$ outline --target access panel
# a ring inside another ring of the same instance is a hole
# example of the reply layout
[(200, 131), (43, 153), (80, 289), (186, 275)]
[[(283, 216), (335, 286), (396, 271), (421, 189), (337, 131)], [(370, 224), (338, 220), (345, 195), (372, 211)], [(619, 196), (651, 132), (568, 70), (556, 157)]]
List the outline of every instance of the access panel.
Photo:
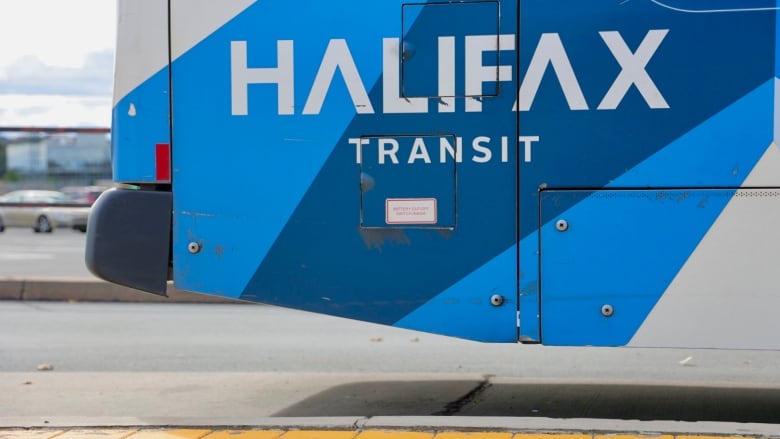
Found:
[(776, 293), (780, 287), (780, 276), (773, 266), (780, 256), (777, 234), (766, 233), (780, 216), (780, 191), (765, 189), (666, 189), (658, 190), (545, 191), (541, 193), (541, 214), (549, 213), (558, 204), (577, 203), (574, 207), (559, 213), (541, 229), (541, 335), (543, 344), (564, 345), (747, 348), (775, 348), (779, 346), (773, 330), (780, 299)]
[[(514, 50), (514, 37), (510, 29), (507, 33), (507, 38), (501, 39), (500, 1), (480, 0), (467, 2), (437, 2), (404, 4), (402, 10), (403, 35), (401, 49), (402, 67), (401, 71), (402, 97), (470, 97), (475, 98), (499, 95), (500, 81), (511, 81), (511, 69), (501, 66), (502, 56), (509, 61), (512, 57), (511, 52), (501, 52)], [(419, 30), (409, 32), (421, 14), (436, 20), (436, 27), (427, 32)], [(455, 69), (458, 64), (466, 66), (463, 70)], [(457, 35), (465, 35), (461, 40)]]

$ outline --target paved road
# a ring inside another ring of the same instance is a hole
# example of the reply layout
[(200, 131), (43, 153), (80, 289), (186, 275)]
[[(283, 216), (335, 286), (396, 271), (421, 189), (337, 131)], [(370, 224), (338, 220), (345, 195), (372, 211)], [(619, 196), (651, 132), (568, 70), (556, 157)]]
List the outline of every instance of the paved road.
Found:
[[(87, 422), (91, 425), (212, 425), (249, 425), (264, 417), (446, 416), (582, 418), (780, 423), (779, 353), (760, 351), (704, 351), (542, 347), (536, 346), (483, 344), (264, 306), (242, 305), (0, 302), (0, 425)], [(37, 371), (41, 364), (52, 365), (52, 371)]]
[[(351, 426), (356, 416), (376, 422), (384, 416), (405, 416), (401, 420), (422, 419), (430, 426), (443, 416), (454, 420), (446, 424), (472, 427), (496, 425), (500, 419), (554, 419), (553, 424), (538, 424), (540, 430), (565, 426), (606, 431), (640, 431), (635, 420), (663, 420), (740, 422), (720, 430), (705, 422), (664, 427), (653, 423), (650, 430), (729, 433), (780, 430), (780, 353), (764, 351), (574, 348), (484, 344), (259, 305), (25, 302), (0, 301), (0, 426), (99, 425), (249, 425), (292, 417), (336, 417)], [(93, 279), (83, 265), (84, 234), (61, 229), (52, 234), (36, 234), (26, 230), (10, 230), (0, 235), (0, 277), (59, 277)], [(574, 420), (585, 417), (609, 423), (596, 425)], [(37, 371), (39, 365), (52, 365), (53, 371)], [(436, 418), (407, 418), (432, 415)]]
[(49, 277), (94, 278), (84, 264), (84, 258), (85, 234), (80, 232), (67, 229), (59, 229), (51, 233), (34, 233), (32, 229), (8, 228), (0, 234), (0, 277)]
[(780, 383), (780, 352), (618, 348), (573, 348), (507, 344), (485, 344), (263, 305), (146, 304), (31, 302), (0, 301), (0, 372), (22, 372), (34, 370), (38, 363), (54, 363), (58, 372), (268, 372), (335, 373), (458, 373), (539, 379), (647, 380), (691, 384), (733, 383), (756, 385)]

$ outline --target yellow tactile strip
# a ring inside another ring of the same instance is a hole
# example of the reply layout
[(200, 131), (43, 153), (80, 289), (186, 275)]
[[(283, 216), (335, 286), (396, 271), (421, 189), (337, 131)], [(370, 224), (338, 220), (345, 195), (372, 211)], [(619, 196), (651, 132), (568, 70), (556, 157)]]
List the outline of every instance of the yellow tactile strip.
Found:
[(552, 433), (538, 434), (499, 432), (439, 432), (380, 430), (350, 431), (316, 430), (295, 430), (291, 431), (251, 429), (243, 430), (175, 429), (112, 429), (0, 429), (0, 439), (760, 439), (754, 436), (669, 435), (644, 434), (564, 434)]

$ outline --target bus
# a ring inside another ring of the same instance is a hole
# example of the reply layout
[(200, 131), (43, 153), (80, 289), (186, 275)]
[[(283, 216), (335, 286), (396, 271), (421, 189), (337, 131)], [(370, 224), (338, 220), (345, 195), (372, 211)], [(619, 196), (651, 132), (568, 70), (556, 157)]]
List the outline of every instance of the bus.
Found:
[(779, 107), (778, 8), (775, 0), (335, 0), (330, 2), (283, 0), (119, 0), (112, 133), (113, 179), (123, 187), (105, 192), (94, 205), (88, 227), (86, 263), (93, 274), (108, 281), (164, 296), (168, 287), (480, 341), (553, 345), (777, 349), (780, 345), (780, 192)]

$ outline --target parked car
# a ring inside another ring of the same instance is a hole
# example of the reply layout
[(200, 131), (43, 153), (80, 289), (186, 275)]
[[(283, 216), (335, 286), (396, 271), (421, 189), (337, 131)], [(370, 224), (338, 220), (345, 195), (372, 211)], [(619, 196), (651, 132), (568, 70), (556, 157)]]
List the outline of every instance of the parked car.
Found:
[(70, 202), (92, 205), (103, 192), (110, 188), (106, 186), (101, 186), (94, 185), (90, 186), (68, 186), (60, 188), (60, 192), (64, 193), (69, 198)]
[(56, 228), (63, 227), (72, 228), (84, 232), (86, 231), (88, 215), (91, 208), (89, 205), (80, 205), (73, 203), (63, 192), (44, 190), (17, 190), (0, 196), (0, 233), (7, 227), (30, 227), (37, 233), (50, 233)]

